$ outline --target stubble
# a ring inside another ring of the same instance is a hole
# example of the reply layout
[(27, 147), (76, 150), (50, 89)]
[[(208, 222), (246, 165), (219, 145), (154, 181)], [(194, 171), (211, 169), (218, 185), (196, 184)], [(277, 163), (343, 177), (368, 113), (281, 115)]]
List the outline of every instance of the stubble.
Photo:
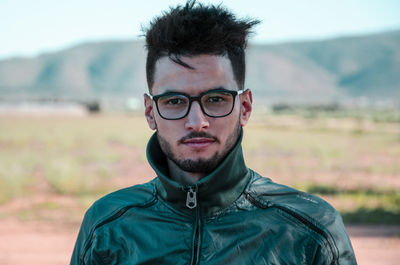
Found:
[[(211, 157), (207, 159), (201, 158), (195, 160), (191, 159), (179, 158), (173, 153), (171, 145), (164, 137), (160, 135), (159, 131), (157, 129), (157, 137), (161, 148), (165, 155), (172, 161), (180, 168), (184, 171), (192, 173), (203, 173), (207, 174), (214, 170), (223, 160), (232, 149), (235, 145), (240, 136), (241, 130), (240, 122), (240, 118), (239, 118), (232, 132), (228, 137), (224, 147), (221, 152), (215, 152)], [(201, 133), (193, 133), (183, 137), (186, 139), (193, 137), (201, 137)], [(218, 137), (207, 135), (206, 133), (205, 137), (213, 137), (217, 141), (219, 141)]]

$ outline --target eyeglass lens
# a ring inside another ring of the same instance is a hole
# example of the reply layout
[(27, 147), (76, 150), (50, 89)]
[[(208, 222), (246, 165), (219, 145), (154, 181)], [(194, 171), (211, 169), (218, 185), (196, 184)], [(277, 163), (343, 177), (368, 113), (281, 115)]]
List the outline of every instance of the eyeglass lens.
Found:
[[(225, 116), (225, 115), (229, 114), (233, 107), (234, 100), (234, 96), (230, 93), (224, 92), (213, 92), (207, 93), (201, 96), (200, 101), (203, 110), (207, 115), (215, 117)], [(187, 114), (190, 100), (187, 96), (178, 94), (173, 95), (166, 95), (158, 98), (158, 108), (160, 113), (164, 118), (171, 119), (176, 119), (184, 117)]]

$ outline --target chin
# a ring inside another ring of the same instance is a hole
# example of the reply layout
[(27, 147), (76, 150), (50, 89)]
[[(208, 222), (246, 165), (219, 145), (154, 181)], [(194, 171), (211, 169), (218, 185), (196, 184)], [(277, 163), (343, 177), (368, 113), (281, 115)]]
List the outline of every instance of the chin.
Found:
[(183, 152), (181, 152), (179, 156), (176, 157), (179, 159), (189, 159), (194, 161), (199, 160), (207, 160), (211, 158), (216, 154), (219, 153), (215, 150), (186, 150)]
[(183, 154), (181, 157), (184, 159), (191, 159), (195, 160), (200, 159), (208, 159), (212, 157), (217, 153), (219, 153), (215, 150), (208, 150), (200, 149), (198, 150), (191, 150), (183, 153)]

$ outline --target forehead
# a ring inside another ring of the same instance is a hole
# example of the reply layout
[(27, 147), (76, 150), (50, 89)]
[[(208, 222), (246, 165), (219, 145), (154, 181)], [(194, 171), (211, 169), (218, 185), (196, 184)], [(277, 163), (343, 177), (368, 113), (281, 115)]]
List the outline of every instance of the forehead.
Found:
[(155, 95), (170, 91), (184, 92), (190, 94), (196, 95), (202, 92), (215, 88), (222, 87), (231, 90), (237, 90), (237, 85), (234, 77), (230, 60), (226, 56), (204, 55), (198, 55), (194, 56), (183, 56), (179, 59), (191, 67), (190, 68), (185, 67), (173, 61), (168, 57), (163, 57), (158, 60), (155, 66), (154, 83), (153, 82), (152, 93)]

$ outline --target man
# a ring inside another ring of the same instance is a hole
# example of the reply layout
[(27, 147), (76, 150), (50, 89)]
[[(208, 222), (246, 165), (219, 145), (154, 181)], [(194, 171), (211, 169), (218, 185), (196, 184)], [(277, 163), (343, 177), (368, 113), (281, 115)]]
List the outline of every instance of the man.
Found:
[(274, 183), (270, 179), (264, 178), (245, 166), (241, 150), (242, 128), (248, 122), (252, 109), (252, 95), (250, 89), (244, 89), (245, 59), (245, 49), (249, 30), (259, 21), (251, 20), (239, 20), (231, 13), (220, 6), (204, 6), (190, 1), (184, 6), (178, 6), (154, 20), (145, 34), (148, 52), (146, 69), (149, 92), (144, 99), (146, 118), (150, 128), (156, 131), (148, 143), (147, 154), (148, 160), (158, 176), (150, 182), (114, 192), (97, 201), (86, 213), (73, 254), (71, 264), (302, 264), (356, 264), (354, 254), (340, 216), (329, 204), (314, 196)]

